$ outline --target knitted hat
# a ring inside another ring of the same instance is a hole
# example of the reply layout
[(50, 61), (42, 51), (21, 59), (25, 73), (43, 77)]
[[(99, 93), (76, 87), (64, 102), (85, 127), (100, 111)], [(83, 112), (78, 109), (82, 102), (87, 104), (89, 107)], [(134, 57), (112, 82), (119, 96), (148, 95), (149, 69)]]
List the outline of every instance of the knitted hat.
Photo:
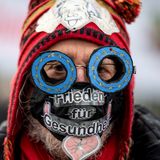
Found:
[[(4, 153), (7, 160), (12, 160), (14, 152), (15, 144), (15, 138), (19, 132), (22, 126), (23, 114), (19, 108), (19, 98), (20, 91), (24, 82), (25, 77), (25, 73), (30, 69), (33, 62), (38, 55), (43, 51), (54, 45), (56, 43), (62, 40), (69, 39), (81, 39), (96, 43), (102, 46), (117, 46), (130, 52), (129, 47), (129, 37), (125, 26), (125, 22), (129, 23), (133, 22), (138, 15), (140, 10), (140, 4), (139, 0), (83, 0), (84, 2), (91, 1), (98, 4), (99, 10), (105, 12), (100, 16), (105, 20), (102, 22), (94, 19), (93, 17), (89, 18), (87, 22), (83, 22), (76, 28), (70, 28), (64, 23), (55, 16), (54, 13), (58, 4), (65, 2), (67, 0), (31, 0), (29, 6), (29, 10), (28, 15), (24, 23), (22, 30), (22, 35), (20, 47), (20, 54), (18, 64), (18, 69), (13, 81), (11, 90), (9, 107), (8, 114), (8, 122), (7, 135), (4, 143), (5, 149)], [(128, 148), (131, 135), (132, 122), (133, 118), (133, 77), (129, 85), (125, 89), (125, 102), (124, 119), (122, 120), (121, 127), (119, 135), (120, 141), (117, 146), (117, 137), (111, 138), (104, 149), (104, 152), (111, 153), (106, 159), (106, 155), (102, 153), (100, 159), (105, 159), (110, 160), (115, 159), (115, 155), (121, 160), (129, 152)], [(52, 18), (45, 19), (49, 14)], [(53, 19), (54, 15), (58, 20)], [(70, 0), (71, 4), (74, 0)], [(108, 18), (110, 18), (108, 22)], [(97, 24), (100, 23), (101, 25)]]

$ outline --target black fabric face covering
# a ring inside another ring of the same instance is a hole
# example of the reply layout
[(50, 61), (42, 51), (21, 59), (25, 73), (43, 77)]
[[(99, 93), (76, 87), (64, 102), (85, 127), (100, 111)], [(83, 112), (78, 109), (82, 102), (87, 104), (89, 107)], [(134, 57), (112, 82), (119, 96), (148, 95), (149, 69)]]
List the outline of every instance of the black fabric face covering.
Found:
[[(52, 97), (55, 95), (49, 95), (43, 92), (37, 88), (35, 88), (31, 97), (30, 110), (34, 118), (38, 119), (40, 123), (44, 126), (45, 126), (44, 122), (43, 121), (43, 111), (44, 103), (47, 101), (51, 103), (51, 110), (52, 114), (56, 115), (56, 116), (61, 118), (65, 118), (66, 120), (79, 121), (95, 120), (101, 118), (106, 115), (108, 103), (112, 100), (112, 105), (111, 122), (118, 118), (121, 114), (123, 109), (123, 103), (124, 99), (122, 91), (112, 94), (108, 94), (104, 93), (105, 99), (103, 104), (98, 105), (98, 103), (94, 102), (96, 103), (91, 102), (87, 103), (82, 102), (78, 103), (72, 102), (71, 104), (69, 103), (62, 103), (57, 106), (56, 104), (55, 106), (55, 99)], [(94, 112), (91, 117), (90, 117), (87, 119), (72, 119), (70, 113), (70, 111), (74, 110), (74, 108), (86, 109), (90, 108), (94, 110)], [(89, 93), (87, 89), (96, 90), (97, 90), (88, 83), (76, 83), (71, 89), (71, 90), (67, 92), (67, 94), (71, 92), (77, 92), (75, 91), (85, 92)], [(60, 140), (63, 140), (64, 136), (52, 132), (53, 135)], [(59, 102), (63, 101), (61, 100), (61, 98)], [(64, 95), (66, 94), (65, 92)]]

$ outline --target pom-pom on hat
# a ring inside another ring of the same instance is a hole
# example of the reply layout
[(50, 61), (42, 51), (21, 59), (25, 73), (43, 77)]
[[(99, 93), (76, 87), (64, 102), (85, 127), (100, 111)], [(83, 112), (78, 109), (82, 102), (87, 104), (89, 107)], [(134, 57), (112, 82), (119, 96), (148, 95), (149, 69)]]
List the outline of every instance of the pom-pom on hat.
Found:
[[(42, 51), (46, 50), (59, 41), (67, 39), (81, 39), (96, 43), (102, 46), (117, 46), (130, 52), (129, 47), (129, 37), (125, 26), (125, 22), (129, 23), (133, 22), (138, 15), (140, 10), (140, 1), (136, 0), (65, 0), (31, 0), (29, 4), (28, 14), (26, 19), (22, 28), (22, 36), (20, 46), (20, 54), (18, 64), (18, 69), (12, 83), (8, 115), (8, 123), (7, 134), (4, 145), (5, 149), (4, 151), (5, 159), (10, 160), (14, 160), (15, 140), (22, 126), (24, 116), (19, 106), (19, 95), (25, 79), (26, 72), (30, 69), (32, 64), (35, 59)], [(131, 134), (133, 115), (133, 78), (132, 80), (124, 91), (125, 95), (124, 119), (121, 122), (121, 126), (118, 135), (112, 135), (102, 150), (100, 156), (96, 159), (103, 160), (110, 160), (117, 159), (121, 160), (128, 154)], [(79, 7), (77, 11), (79, 16), (83, 16), (80, 21), (66, 21), (63, 16), (67, 16), (67, 11), (64, 11), (64, 4), (69, 11), (74, 11), (74, 3), (78, 3)]]
[(116, 9), (120, 16), (128, 23), (129, 23), (133, 22), (138, 15), (139, 15), (140, 11), (141, 4), (140, 0), (113, 0), (114, 3), (116, 7)]

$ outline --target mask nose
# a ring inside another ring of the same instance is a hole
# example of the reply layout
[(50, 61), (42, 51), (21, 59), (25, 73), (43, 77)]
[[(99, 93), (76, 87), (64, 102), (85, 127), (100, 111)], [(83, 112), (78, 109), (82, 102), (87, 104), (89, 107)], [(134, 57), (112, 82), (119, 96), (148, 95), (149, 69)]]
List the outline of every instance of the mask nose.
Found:
[(78, 65), (76, 66), (77, 70), (77, 78), (76, 82), (89, 82), (89, 80), (87, 76), (87, 70), (86, 66)]

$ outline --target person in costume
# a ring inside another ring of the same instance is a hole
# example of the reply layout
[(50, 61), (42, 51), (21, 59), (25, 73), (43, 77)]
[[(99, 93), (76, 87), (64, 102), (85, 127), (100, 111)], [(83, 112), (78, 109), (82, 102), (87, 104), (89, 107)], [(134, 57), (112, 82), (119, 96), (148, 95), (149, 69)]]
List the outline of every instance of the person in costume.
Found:
[(141, 5), (140, 0), (35, 0), (31, 0), (29, 6), (29, 12), (22, 29), (22, 36), (20, 46), (20, 53), (17, 72), (13, 80), (9, 104), (6, 133), (2, 131), (1, 137), (4, 141), (0, 151), (2, 159), (7, 160), (80, 160), (130, 160), (160, 160), (160, 126), (159, 119), (157, 118), (144, 108), (139, 106), (134, 106), (134, 101), (133, 94), (135, 67), (131, 55), (129, 44), (129, 36), (126, 29), (125, 23), (132, 23), (139, 14)]

